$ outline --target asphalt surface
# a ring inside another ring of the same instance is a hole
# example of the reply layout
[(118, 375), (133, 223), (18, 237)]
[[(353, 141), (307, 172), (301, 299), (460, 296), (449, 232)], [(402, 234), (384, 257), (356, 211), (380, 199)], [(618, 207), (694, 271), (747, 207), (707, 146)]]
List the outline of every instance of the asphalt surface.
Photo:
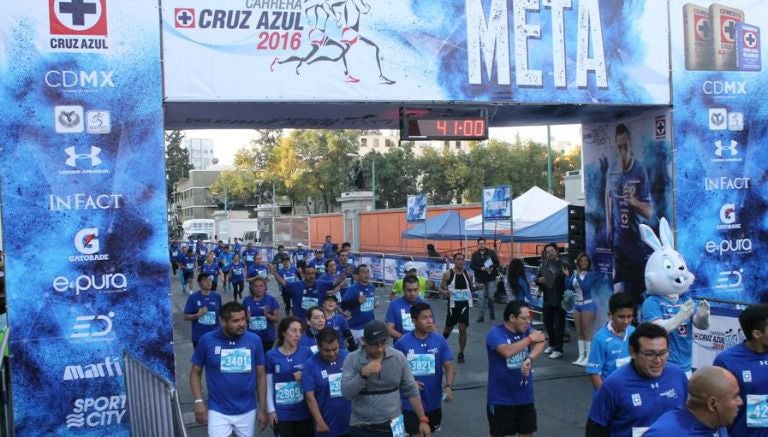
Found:
[[(575, 333), (571, 327), (571, 335), (574, 340), (565, 344), (565, 356), (559, 359), (552, 359), (542, 356), (535, 363), (535, 394), (539, 436), (583, 436), (586, 419), (592, 396), (592, 386), (582, 368), (570, 364), (576, 357)], [(500, 323), (503, 305), (495, 304), (496, 321), (490, 321), (486, 313), (486, 323), (475, 323), (478, 309), (472, 309), (466, 352), (466, 364), (456, 364), (455, 394), (453, 403), (444, 403), (442, 427), (435, 435), (463, 437), (488, 436), (488, 427), (485, 410), (487, 385), (487, 359), (484, 343), (487, 330), (495, 323)], [(176, 358), (176, 379), (184, 422), (189, 436), (197, 437), (207, 435), (205, 426), (195, 423), (193, 408), (193, 400), (189, 386), (190, 359), (193, 351), (190, 336), (190, 322), (185, 322), (182, 315), (187, 296), (181, 293), (179, 278), (172, 275), (174, 335)], [(388, 305), (389, 287), (384, 286), (377, 289), (376, 319), (383, 320)], [(447, 303), (438, 299), (426, 299), (432, 305), (437, 325), (444, 326)], [(456, 355), (458, 349), (458, 330), (448, 339)], [(282, 302), (273, 283), (268, 292)], [(224, 302), (232, 300), (232, 292), (222, 294)], [(268, 429), (256, 435), (261, 436), (275, 435)], [(536, 329), (544, 329), (537, 324)]]

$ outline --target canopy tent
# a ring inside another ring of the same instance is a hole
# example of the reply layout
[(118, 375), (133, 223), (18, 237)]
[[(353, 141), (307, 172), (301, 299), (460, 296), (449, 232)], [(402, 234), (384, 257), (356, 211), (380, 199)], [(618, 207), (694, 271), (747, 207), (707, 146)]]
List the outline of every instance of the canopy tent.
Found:
[[(551, 242), (566, 241), (568, 237), (568, 208), (567, 206), (535, 224), (528, 226), (521, 230), (515, 230), (512, 240), (516, 243), (537, 242)], [(482, 236), (487, 239), (491, 239), (498, 240), (502, 242), (510, 242), (510, 235), (508, 231), (504, 233), (498, 232), (494, 232), (493, 229), (486, 229), (485, 233), (478, 231), (467, 232), (466, 239), (474, 239)]]
[(457, 213), (453, 211), (449, 211), (427, 219), (425, 222), (416, 225), (410, 229), (403, 232), (403, 238), (412, 239), (449, 240), (460, 240), (464, 239), (464, 234), (465, 220)]
[[(557, 198), (539, 187), (535, 186), (513, 200), (512, 211), (515, 233), (527, 227), (537, 223), (549, 217), (568, 205), (567, 201)], [(510, 220), (494, 221), (486, 221), (483, 227), (482, 214), (466, 220), (465, 230), (469, 233), (479, 233), (485, 229), (484, 236), (491, 238), (500, 234), (509, 234)]]

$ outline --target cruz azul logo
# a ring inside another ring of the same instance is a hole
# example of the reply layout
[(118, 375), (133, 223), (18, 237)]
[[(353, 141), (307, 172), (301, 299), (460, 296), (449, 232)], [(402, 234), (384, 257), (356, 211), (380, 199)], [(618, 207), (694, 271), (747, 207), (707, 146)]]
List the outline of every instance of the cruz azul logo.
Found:
[(63, 381), (86, 380), (113, 377), (123, 377), (123, 372), (120, 363), (119, 357), (106, 357), (104, 361), (83, 366), (81, 365), (67, 365), (64, 370), (63, 377)]
[(49, 44), (51, 49), (62, 50), (94, 51), (108, 49), (106, 37), (108, 33), (107, 20), (107, 0), (48, 0), (49, 6), (50, 37)]
[(102, 261), (109, 260), (109, 254), (100, 254), (99, 228), (84, 228), (77, 232), (74, 238), (74, 243), (75, 249), (82, 255), (73, 255), (69, 257), (69, 262), (92, 261)]
[(115, 316), (115, 312), (110, 312), (105, 315), (92, 315), (78, 316), (71, 330), (72, 331), (69, 338), (74, 339), (95, 338), (104, 337), (110, 334), (113, 328), (113, 319)]
[(123, 421), (126, 411), (126, 395), (114, 395), (91, 398), (79, 398), (74, 401), (72, 412), (66, 416), (67, 428), (92, 428), (119, 425)]

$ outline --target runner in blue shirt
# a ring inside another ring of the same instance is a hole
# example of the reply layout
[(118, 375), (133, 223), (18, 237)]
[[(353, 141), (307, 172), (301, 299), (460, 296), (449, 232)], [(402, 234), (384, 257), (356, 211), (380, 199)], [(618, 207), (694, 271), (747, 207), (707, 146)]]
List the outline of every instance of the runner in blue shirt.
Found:
[[(666, 328), (665, 324), (675, 320), (678, 315), (683, 317), (684, 307), (688, 301), (693, 306), (692, 298), (687, 294), (678, 295), (674, 301), (667, 296), (649, 295), (642, 304), (642, 309), (640, 313), (641, 322), (646, 322), (658, 324)], [(678, 366), (690, 374), (692, 365), (691, 360), (692, 355), (693, 333), (692, 319), (686, 316), (681, 323), (675, 322), (676, 327), (668, 328), (669, 338), (669, 362)]]
[(278, 301), (273, 297), (267, 294), (267, 287), (264, 278), (256, 278), (253, 282), (254, 285), (251, 294), (243, 299), (243, 305), (246, 309), (247, 313), (248, 330), (258, 335), (264, 346), (265, 351), (272, 349), (276, 338), (275, 329), (275, 324), (280, 320), (280, 307)]
[(277, 336), (277, 346), (266, 353), (267, 395), (267, 411), (269, 415), (269, 422), (280, 437), (304, 437), (312, 435), (313, 431), (312, 421), (306, 404), (304, 400), (304, 393), (301, 386), (304, 364), (313, 354), (309, 349), (299, 344), (303, 329), (303, 325), (300, 320), (292, 316), (288, 316), (279, 322)]
[(246, 264), (240, 259), (240, 255), (235, 254), (232, 259), (231, 271), (230, 281), (232, 285), (234, 301), (238, 301), (238, 298), (243, 298), (244, 283), (246, 271)]
[(236, 254), (240, 255), (241, 253), (241, 245), (238, 238), (234, 238), (234, 241), (233, 254)]
[[(291, 264), (290, 257), (285, 256), (281, 259), (280, 263), (277, 267), (276, 275), (286, 281), (284, 282), (290, 283), (300, 281), (301, 279), (296, 267)], [(284, 287), (280, 284), (281, 295), (285, 307), (286, 315), (290, 314), (292, 305), (291, 296)]]
[(229, 245), (224, 245), (221, 251), (217, 257), (217, 261), (221, 268), (223, 280), (223, 291), (228, 291), (230, 282), (229, 279), (230, 277), (233, 259), (233, 254), (230, 250)]
[(364, 326), (369, 322), (374, 320), (375, 298), (376, 287), (369, 282), (370, 276), (370, 270), (367, 265), (361, 264), (357, 270), (358, 280), (347, 289), (343, 296), (342, 305), (342, 309), (350, 311), (351, 315), (349, 323), (352, 333), (358, 342), (362, 335)]
[[(261, 343), (258, 337), (246, 331), (246, 317), (244, 309), (239, 303), (229, 302), (221, 308), (220, 315), (221, 328), (207, 333), (202, 337), (191, 358), (190, 384), (194, 402), (195, 419), (200, 424), (208, 424), (208, 436), (218, 437), (229, 436), (232, 432), (244, 436), (253, 436), (257, 419), (261, 431), (266, 427), (266, 391), (265, 358)], [(202, 372), (205, 368), (208, 397), (207, 409), (202, 394)]]
[(215, 260), (214, 253), (209, 251), (205, 258), (205, 260), (200, 267), (200, 272), (206, 274), (210, 276), (212, 280), (212, 290), (217, 291), (218, 280), (221, 275), (221, 269), (219, 265)]
[(351, 280), (352, 272), (347, 270), (342, 271), (338, 271), (336, 263), (334, 260), (325, 260), (325, 273), (319, 274), (317, 276), (317, 281), (323, 283), (322, 290), (325, 294), (332, 293), (336, 296), (338, 301), (341, 301), (343, 294), (351, 284)]
[(222, 305), (221, 295), (212, 290), (212, 282), (209, 275), (203, 273), (199, 273), (197, 278), (200, 289), (189, 296), (184, 309), (184, 321), (192, 321), (192, 330), (191, 337), (194, 349), (202, 335), (219, 328), (219, 321), (217, 314)]
[(591, 436), (633, 437), (641, 434), (664, 413), (682, 404), (686, 400), (688, 380), (685, 373), (677, 366), (667, 362), (669, 351), (666, 330), (660, 326), (649, 323), (643, 323), (636, 328), (629, 340), (630, 346), (631, 362), (617, 370), (606, 379), (594, 398), (589, 412), (586, 433)]
[(260, 255), (256, 255), (254, 262), (249, 265), (246, 261), (247, 269), (246, 281), (249, 286), (249, 291), (253, 292), (252, 291), (253, 283), (254, 278), (259, 277), (263, 278), (267, 283), (270, 270), (270, 265), (263, 262), (263, 257)]
[[(336, 264), (336, 268), (340, 275), (346, 273), (345, 282), (342, 287), (349, 287), (356, 279), (354, 275), (356, 269), (354, 264), (351, 260), (349, 250), (343, 250), (339, 253), (339, 257), (334, 260)], [(370, 274), (369, 277), (370, 280)]]
[(596, 392), (602, 385), (604, 380), (618, 368), (628, 364), (631, 359), (629, 352), (629, 338), (635, 328), (631, 324), (635, 310), (635, 300), (627, 293), (618, 293), (612, 295), (609, 300), (609, 321), (600, 329), (594, 335), (587, 364), (586, 372), (591, 375), (591, 380)]
[(196, 249), (198, 257), (198, 264), (201, 265), (206, 259), (207, 255), (209, 251), (207, 246), (203, 241), (201, 238), (196, 244)]
[(747, 307), (739, 316), (739, 322), (746, 340), (742, 343), (731, 347), (717, 355), (713, 365), (725, 368), (736, 377), (740, 391), (740, 396), (744, 405), (733, 423), (728, 429), (732, 436), (747, 436), (768, 437), (768, 304), (757, 304)]
[(252, 243), (248, 242), (245, 248), (242, 252), (241, 257), (245, 262), (248, 267), (255, 263), (256, 258), (259, 254), (258, 249), (254, 248)]
[(413, 305), (420, 302), (424, 302), (419, 296), (420, 291), (418, 278), (413, 276), (408, 276), (404, 278), (404, 296), (392, 301), (389, 305), (386, 313), (385, 320), (387, 324), (390, 336), (396, 341), (404, 335), (411, 332), (415, 329), (411, 315), (411, 309)]
[(293, 258), (293, 262), (297, 269), (300, 270), (304, 267), (311, 256), (311, 252), (305, 249), (303, 243), (297, 243), (297, 247), (292, 256)]
[(321, 307), (315, 306), (308, 309), (306, 315), (307, 321), (305, 330), (300, 340), (300, 345), (310, 348), (313, 354), (317, 354), (318, 350), (317, 334), (326, 327), (326, 321), (324, 312)]
[[(441, 335), (434, 333), (433, 316), (432, 311), (429, 305), (422, 301), (411, 306), (410, 313), (414, 330), (405, 334), (394, 344), (394, 348), (400, 351), (405, 355), (413, 376), (420, 386), (420, 395), (424, 411), (428, 418), (430, 427), (433, 433), (440, 427), (442, 416), (442, 397), (445, 396), (446, 402), (453, 402), (453, 385), (454, 377), (453, 354), (446, 340)], [(405, 432), (410, 435), (418, 435), (420, 420), (412, 408), (408, 399), (403, 397), (402, 402)], [(416, 280), (415, 296), (418, 296), (418, 281)], [(442, 387), (443, 375), (445, 375), (446, 388)], [(406, 294), (410, 283), (406, 282)]]
[(181, 269), (182, 289), (183, 294), (192, 289), (192, 281), (194, 278), (195, 268), (197, 263), (196, 256), (190, 247), (184, 247), (178, 261)]
[(316, 336), (319, 350), (317, 354), (308, 360), (304, 365), (304, 371), (302, 375), (302, 385), (307, 405), (315, 424), (315, 436), (322, 437), (335, 437), (348, 435), (351, 410), (350, 402), (342, 397), (341, 388), (342, 367), (347, 355), (347, 351), (341, 348), (336, 332), (330, 328), (323, 328)]
[(172, 267), (173, 275), (176, 276), (178, 268), (178, 261), (180, 254), (181, 256), (181, 251), (178, 243), (174, 241), (170, 244), (169, 250), (170, 262)]
[(515, 300), (507, 304), (504, 311), (504, 323), (491, 328), (486, 337), (486, 347), (488, 359), (488, 379), (489, 383), (487, 394), (487, 415), (491, 436), (503, 436), (509, 434), (518, 434), (522, 436), (531, 436), (537, 429), (537, 423), (533, 389), (533, 363), (541, 354), (545, 347), (545, 336), (542, 332), (534, 330), (530, 326), (531, 314), (527, 303)]
[(326, 259), (332, 259), (334, 258), (336, 254), (334, 249), (333, 248), (334, 244), (331, 242), (331, 238), (330, 234), (325, 236), (325, 241), (322, 246), (322, 250)]
[(319, 306), (322, 295), (315, 280), (315, 269), (310, 266), (305, 266), (302, 276), (304, 280), (289, 283), (279, 275), (274, 275), (277, 281), (285, 290), (291, 298), (292, 306), (292, 314), (300, 320), (306, 320), (306, 310), (314, 306)]
[(710, 366), (704, 366), (696, 371), (692, 376), (688, 384), (688, 396), (686, 402), (675, 409), (665, 413), (655, 421), (644, 435), (644, 437), (684, 436), (689, 437), (729, 437), (726, 427), (732, 424), (742, 406), (742, 401), (739, 395), (739, 387), (735, 377), (726, 370), (718, 367)]
[(306, 264), (315, 268), (318, 274), (325, 273), (325, 266), (326, 258), (324, 257), (324, 253), (322, 249), (315, 249), (315, 257), (308, 261)]
[(337, 297), (333, 294), (326, 294), (323, 298), (322, 306), (326, 319), (326, 327), (329, 327), (333, 329), (337, 332), (339, 339), (339, 344), (342, 349), (346, 348), (350, 351), (356, 350), (356, 343), (349, 327), (347, 319), (337, 311), (338, 303)]

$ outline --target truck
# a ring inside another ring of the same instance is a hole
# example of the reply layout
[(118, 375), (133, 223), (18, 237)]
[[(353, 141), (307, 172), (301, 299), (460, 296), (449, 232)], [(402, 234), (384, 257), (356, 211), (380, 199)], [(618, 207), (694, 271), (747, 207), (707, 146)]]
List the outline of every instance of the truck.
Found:
[(182, 222), (183, 236), (185, 240), (191, 240), (189, 239), (197, 240), (201, 239), (208, 243), (212, 241), (215, 234), (215, 221), (212, 219), (189, 219)]
[(217, 233), (218, 239), (227, 242), (233, 242), (234, 238), (243, 239), (246, 233), (250, 231), (254, 231), (258, 233), (259, 228), (257, 219), (225, 219), (217, 222)]

